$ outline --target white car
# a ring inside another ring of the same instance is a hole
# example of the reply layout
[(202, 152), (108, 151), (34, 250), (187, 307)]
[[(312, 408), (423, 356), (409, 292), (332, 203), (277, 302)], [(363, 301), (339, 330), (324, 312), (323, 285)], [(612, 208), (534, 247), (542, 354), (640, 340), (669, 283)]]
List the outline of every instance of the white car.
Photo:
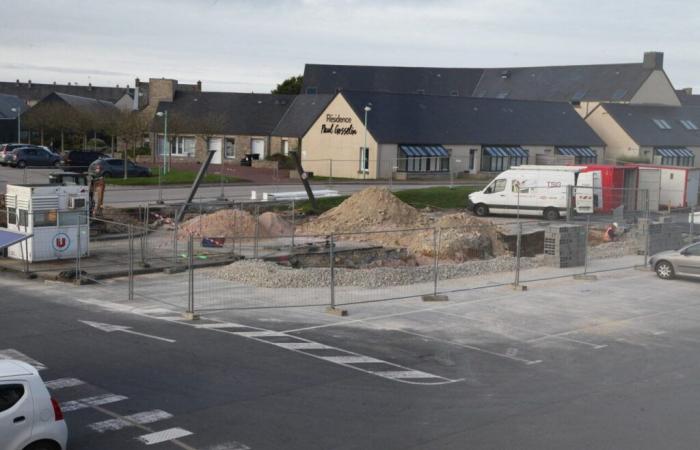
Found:
[(60, 407), (56, 400), (51, 397), (44, 383), (35, 368), (23, 362), (12, 360), (0, 360), (0, 450), (65, 450), (67, 443), (67, 427)]

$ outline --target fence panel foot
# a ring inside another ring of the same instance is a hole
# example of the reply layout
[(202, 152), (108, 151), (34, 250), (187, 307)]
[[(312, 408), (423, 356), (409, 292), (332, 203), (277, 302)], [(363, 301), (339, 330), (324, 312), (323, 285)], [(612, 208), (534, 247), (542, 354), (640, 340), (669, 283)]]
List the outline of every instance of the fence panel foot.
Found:
[(332, 307), (327, 307), (325, 311), (326, 313), (334, 315), (343, 317), (348, 315), (348, 311), (344, 309), (340, 308)]

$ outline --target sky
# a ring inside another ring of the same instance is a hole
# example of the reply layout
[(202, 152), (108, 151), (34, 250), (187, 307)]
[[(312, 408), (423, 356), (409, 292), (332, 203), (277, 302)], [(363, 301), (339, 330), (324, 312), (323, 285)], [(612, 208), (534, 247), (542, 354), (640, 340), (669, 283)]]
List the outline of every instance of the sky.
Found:
[(286, 77), (303, 73), (304, 63), (454, 67), (500, 67), (641, 62), (644, 51), (664, 51), (664, 67), (676, 88), (693, 87), (700, 92), (700, 1), (667, 0), (268, 0), (0, 0), (0, 81), (23, 81), (132, 86), (135, 78), (173, 78), (184, 84), (201, 80), (205, 91), (268, 92)]

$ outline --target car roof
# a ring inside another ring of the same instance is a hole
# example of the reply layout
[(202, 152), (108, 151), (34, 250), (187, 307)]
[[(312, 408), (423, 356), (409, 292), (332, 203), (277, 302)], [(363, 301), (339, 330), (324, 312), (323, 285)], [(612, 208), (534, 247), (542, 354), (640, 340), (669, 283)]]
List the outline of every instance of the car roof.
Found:
[(11, 378), (21, 376), (25, 376), (34, 375), (38, 374), (37, 370), (29, 364), (16, 360), (11, 360), (0, 360), (0, 380), (4, 378)]

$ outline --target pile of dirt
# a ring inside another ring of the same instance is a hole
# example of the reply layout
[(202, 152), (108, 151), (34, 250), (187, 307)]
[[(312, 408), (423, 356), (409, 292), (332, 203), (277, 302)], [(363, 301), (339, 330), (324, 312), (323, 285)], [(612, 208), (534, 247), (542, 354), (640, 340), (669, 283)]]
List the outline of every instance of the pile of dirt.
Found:
[(400, 200), (385, 187), (370, 187), (355, 194), (344, 201), (338, 206), (322, 214), (317, 218), (301, 226), (302, 233), (323, 234), (404, 228), (417, 228), (426, 225), (426, 220), (418, 210)]
[[(225, 209), (209, 214), (197, 216), (181, 224), (178, 230), (178, 238), (185, 238), (191, 234), (197, 237), (252, 237), (256, 235), (256, 221), (254, 216), (246, 211), (231, 209)], [(293, 230), (292, 225), (275, 213), (271, 212), (265, 212), (259, 216), (259, 225), (257, 233), (261, 237), (268, 237), (290, 236)]]
[[(354, 194), (338, 206), (300, 226), (300, 233), (308, 234), (353, 233), (357, 234), (341, 234), (336, 238), (373, 243), (388, 247), (397, 247), (404, 248), (421, 263), (428, 263), (435, 255), (435, 236), (432, 228), (441, 228), (439, 258), (460, 262), (472, 259), (478, 259), (501, 255), (508, 253), (498, 237), (498, 230), (493, 222), (475, 217), (464, 213), (451, 214), (436, 218), (427, 213), (423, 213), (400, 200), (385, 187), (372, 187)], [(401, 231), (387, 231), (393, 229)]]

